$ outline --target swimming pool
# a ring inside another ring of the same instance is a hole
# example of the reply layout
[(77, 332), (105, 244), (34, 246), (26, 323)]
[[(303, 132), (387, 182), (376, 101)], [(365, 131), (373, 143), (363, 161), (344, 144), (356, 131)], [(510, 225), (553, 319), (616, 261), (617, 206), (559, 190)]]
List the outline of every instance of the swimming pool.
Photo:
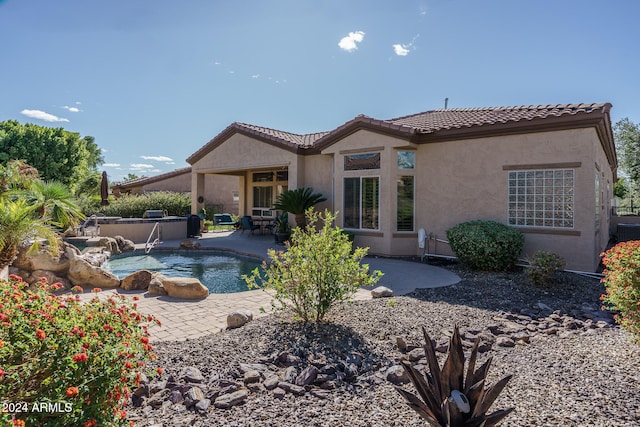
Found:
[(154, 250), (148, 254), (130, 253), (111, 257), (103, 266), (121, 279), (134, 272), (141, 270), (147, 270), (160, 273), (170, 277), (191, 277), (199, 279), (204, 286), (208, 288), (210, 293), (230, 293), (248, 291), (246, 282), (240, 277), (244, 274), (251, 274), (251, 271), (260, 265), (261, 261), (255, 258), (244, 257), (226, 252), (200, 251), (174, 251)]

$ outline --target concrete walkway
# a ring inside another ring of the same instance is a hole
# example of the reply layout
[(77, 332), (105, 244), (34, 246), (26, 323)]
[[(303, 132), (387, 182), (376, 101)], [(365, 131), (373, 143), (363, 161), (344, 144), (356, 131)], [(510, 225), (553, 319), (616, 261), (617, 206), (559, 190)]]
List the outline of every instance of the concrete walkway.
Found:
[[(252, 311), (254, 318), (268, 314), (271, 310), (271, 297), (267, 292), (258, 290), (227, 294), (210, 294), (205, 300), (189, 301), (174, 298), (150, 296), (140, 291), (120, 291), (130, 297), (137, 296), (138, 309), (142, 313), (155, 315), (163, 325), (149, 328), (153, 341), (184, 340), (218, 332), (226, 327), (226, 317), (232, 311), (242, 309)], [(368, 263), (371, 270), (379, 269), (385, 274), (378, 283), (392, 289), (395, 295), (403, 295), (417, 288), (430, 288), (450, 285), (458, 282), (460, 278), (450, 271), (426, 264), (386, 258), (368, 257), (363, 262)], [(201, 249), (217, 249), (266, 259), (268, 248), (285, 248), (274, 244), (273, 236), (252, 235), (237, 231), (227, 232), (204, 233), (200, 239), (191, 239), (198, 243)], [(179, 248), (181, 241), (164, 241), (157, 246), (157, 250)], [(356, 300), (371, 299), (370, 289), (362, 289), (354, 296)], [(114, 291), (104, 291), (98, 296), (105, 297)], [(85, 293), (82, 298), (87, 299), (97, 294)], [(266, 310), (264, 314), (260, 309)]]

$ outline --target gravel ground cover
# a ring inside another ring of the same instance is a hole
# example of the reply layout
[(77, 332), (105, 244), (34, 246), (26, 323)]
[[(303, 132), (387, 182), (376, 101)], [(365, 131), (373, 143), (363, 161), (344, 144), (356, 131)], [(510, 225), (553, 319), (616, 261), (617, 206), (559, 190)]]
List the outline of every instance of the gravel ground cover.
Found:
[(158, 357), (154, 364), (165, 371), (160, 380), (154, 380), (138, 389), (128, 413), (137, 426), (421, 426), (426, 424), (403, 402), (392, 381), (411, 391), (413, 386), (404, 382), (398, 360), (402, 357), (421, 363), (422, 326), (426, 329), (439, 348), (441, 365), (453, 326), (458, 324), (467, 346), (478, 336), (486, 350), (480, 356), (480, 362), (493, 357), (488, 379), (493, 382), (509, 374), (515, 375), (491, 409), (515, 408), (501, 426), (640, 426), (640, 346), (632, 342), (626, 332), (613, 324), (611, 314), (600, 310), (599, 296), (605, 291), (598, 280), (562, 272), (555, 284), (544, 287), (532, 287), (521, 272), (499, 273), (470, 272), (456, 265), (447, 265), (463, 279), (457, 285), (434, 289), (419, 289), (407, 296), (362, 301), (334, 309), (325, 324), (309, 325), (294, 323), (285, 317), (268, 316), (251, 322), (243, 327), (184, 342), (162, 342), (155, 345)]

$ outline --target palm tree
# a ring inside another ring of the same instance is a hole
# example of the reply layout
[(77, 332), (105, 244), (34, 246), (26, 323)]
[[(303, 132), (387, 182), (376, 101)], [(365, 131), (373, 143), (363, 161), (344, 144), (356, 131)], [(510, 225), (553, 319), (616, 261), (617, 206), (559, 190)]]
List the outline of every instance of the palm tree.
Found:
[(49, 245), (50, 251), (56, 253), (59, 248), (59, 239), (57, 233), (49, 226), (41, 220), (35, 212), (36, 207), (28, 204), (25, 200), (19, 200), (13, 201), (5, 199), (2, 202), (3, 206), (0, 210), (0, 270), (9, 265), (15, 260), (18, 252), (18, 246), (24, 243), (31, 243), (31, 250), (38, 250), (38, 239), (41, 238), (45, 239)]
[(84, 217), (84, 215), (76, 203), (74, 197), (66, 185), (57, 181), (47, 181), (37, 180), (32, 182), (30, 187), (24, 194), (27, 203), (34, 206), (36, 212), (40, 218), (54, 226), (64, 230), (68, 228), (77, 226)]
[(319, 203), (328, 200), (319, 193), (313, 193), (313, 189), (308, 187), (299, 188), (285, 191), (279, 195), (274, 205), (274, 209), (285, 211), (295, 215), (296, 225), (303, 229), (306, 227), (306, 219), (305, 214), (308, 209)]

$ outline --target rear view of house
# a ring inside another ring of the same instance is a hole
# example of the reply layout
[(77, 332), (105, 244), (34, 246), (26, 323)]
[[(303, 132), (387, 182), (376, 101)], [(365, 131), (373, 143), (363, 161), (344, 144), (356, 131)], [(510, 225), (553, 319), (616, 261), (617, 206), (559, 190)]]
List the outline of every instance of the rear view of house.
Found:
[[(391, 256), (420, 255), (416, 236), (420, 228), (443, 240), (448, 228), (461, 222), (477, 219), (495, 220), (520, 229), (526, 235), (523, 257), (541, 249), (554, 252), (566, 258), (568, 269), (594, 271), (609, 238), (610, 202), (616, 177), (617, 162), (609, 113), (611, 105), (604, 103), (434, 110), (387, 120), (358, 116), (332, 131), (302, 135), (241, 123), (233, 123), (187, 159), (192, 166), (192, 211), (197, 212), (201, 206), (198, 196), (206, 193), (206, 177), (210, 175), (234, 176), (237, 182), (240, 215), (273, 216), (272, 205), (278, 194), (289, 188), (311, 187), (329, 199), (317, 208), (339, 211), (338, 225), (355, 233), (357, 245), (370, 247), (370, 253)], [(435, 249), (440, 254), (451, 255), (447, 244), (438, 243)]]

